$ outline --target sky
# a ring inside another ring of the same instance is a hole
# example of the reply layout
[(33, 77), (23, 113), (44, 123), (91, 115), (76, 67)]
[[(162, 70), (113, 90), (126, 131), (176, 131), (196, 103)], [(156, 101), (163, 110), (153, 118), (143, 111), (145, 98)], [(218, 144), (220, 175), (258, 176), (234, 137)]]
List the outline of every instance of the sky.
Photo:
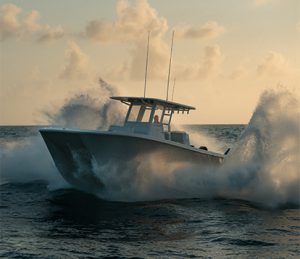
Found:
[(99, 77), (117, 88), (120, 95), (133, 96), (143, 96), (147, 38), (150, 30), (149, 61), (148, 65), (147, 96), (165, 99), (166, 95), (171, 38), (174, 30), (174, 40), (170, 87), (171, 91), (175, 79), (174, 101), (187, 104), (197, 108), (188, 115), (177, 116), (174, 122), (194, 124), (215, 124), (248, 123), (262, 93), (267, 90), (287, 89), (299, 97), (300, 93), (300, 0), (185, 0), (117, 0), (91, 0), (87, 1), (79, 0), (44, 1), (37, 0), (19, 1), (0, 1), (0, 125), (21, 125), (48, 124), (47, 119), (43, 114), (53, 112), (74, 95), (98, 91), (101, 97), (101, 88), (97, 88)]

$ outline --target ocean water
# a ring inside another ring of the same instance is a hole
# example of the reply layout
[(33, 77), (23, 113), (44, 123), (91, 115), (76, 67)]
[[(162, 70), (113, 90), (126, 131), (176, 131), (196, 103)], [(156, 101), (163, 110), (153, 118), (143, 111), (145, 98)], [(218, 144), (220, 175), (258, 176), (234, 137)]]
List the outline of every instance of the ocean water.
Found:
[[(284, 157), (274, 165), (274, 161), (270, 158), (270, 145), (282, 145), (283, 136), (279, 134), (277, 140), (271, 131), (265, 135), (265, 121), (258, 120), (259, 127), (255, 127), (258, 118), (254, 116), (249, 125), (192, 125), (183, 127), (191, 132), (191, 140), (198, 145), (203, 144), (214, 150), (222, 152), (230, 146), (232, 154), (224, 168), (218, 172), (202, 172), (195, 168), (188, 168), (182, 172), (174, 172), (177, 178), (174, 182), (180, 195), (176, 198), (164, 192), (161, 199), (157, 195), (151, 196), (154, 191), (150, 188), (145, 200), (134, 198), (124, 201), (105, 199), (70, 188), (60, 176), (38, 132), (38, 126), (0, 127), (1, 167), (0, 204), (0, 257), (7, 258), (143, 258), (151, 257), (164, 258), (300, 258), (300, 235), (299, 180), (298, 161), (299, 149), (289, 142), (282, 148), (285, 153), (279, 155)], [(299, 137), (289, 128), (284, 131), (288, 136), (288, 140)], [(274, 136), (273, 141), (269, 142), (268, 135)], [(282, 177), (278, 177), (278, 166)], [(292, 148), (294, 153), (287, 152)]]

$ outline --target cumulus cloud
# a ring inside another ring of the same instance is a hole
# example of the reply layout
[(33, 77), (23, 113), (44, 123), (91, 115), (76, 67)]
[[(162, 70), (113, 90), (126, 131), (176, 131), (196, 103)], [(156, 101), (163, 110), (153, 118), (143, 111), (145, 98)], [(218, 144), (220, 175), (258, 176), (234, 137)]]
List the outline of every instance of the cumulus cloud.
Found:
[[(224, 58), (219, 45), (211, 45), (204, 48), (204, 55), (199, 62), (191, 64), (184, 64), (177, 61), (173, 60), (172, 74), (179, 80), (194, 79), (206, 79), (218, 74), (220, 67)], [(107, 72), (107, 77), (113, 79), (119, 78), (119, 79), (128, 77), (135, 80), (140, 80), (144, 78), (146, 53), (146, 42), (141, 42), (136, 44), (135, 44), (131, 51), (131, 61), (128, 65), (126, 62), (112, 69)], [(148, 79), (166, 79), (168, 70), (170, 46), (160, 39), (150, 41), (150, 47), (148, 69)]]
[(176, 32), (176, 36), (177, 38), (196, 39), (210, 39), (215, 38), (222, 34), (224, 31), (224, 27), (218, 24), (218, 23), (214, 21), (210, 21), (202, 25), (195, 27), (189, 26), (191, 25), (181, 27), (177, 27), (175, 28)]
[(18, 32), (20, 27), (20, 24), (17, 18), (17, 16), (21, 11), (21, 9), (16, 6), (12, 4), (5, 4), (0, 7), (0, 35), (2, 40), (12, 36)]
[(70, 41), (67, 49), (65, 52), (65, 58), (66, 64), (62, 70), (59, 76), (62, 79), (86, 79), (90, 77), (91, 73), (91, 69), (89, 64), (88, 57), (84, 54), (80, 48), (74, 41)]
[(129, 5), (128, 1), (124, 0), (118, 0), (116, 9), (117, 13), (117, 20), (114, 22), (110, 22), (98, 20), (92, 20), (86, 25), (85, 30), (82, 35), (92, 40), (100, 42), (108, 42), (129, 41), (129, 42), (138, 40), (141, 35), (148, 31), (151, 31), (152, 37), (156, 37), (160, 36), (166, 32), (168, 28), (167, 21), (164, 17), (160, 17), (155, 9), (151, 7), (146, 0), (142, 0), (136, 1), (136, 4), (132, 6)]
[[(169, 51), (170, 53), (169, 47), (164, 41), (159, 38), (155, 39), (152, 39), (150, 43), (149, 51), (148, 74), (148, 78), (153, 79), (161, 79), (166, 78), (169, 59)], [(132, 57), (130, 65), (130, 78), (137, 80), (144, 78), (145, 69), (146, 51), (146, 46), (145, 42), (137, 42), (131, 50), (131, 55)]]
[(34, 10), (25, 16), (25, 17), (23, 21), (23, 25), (22, 26), (24, 27), (25, 31), (30, 32), (30, 33), (35, 32), (41, 29), (42, 26), (38, 23), (39, 18), (40, 20), (40, 15), (38, 11)]
[(291, 69), (287, 61), (283, 55), (279, 53), (272, 51), (271, 50), (268, 54), (257, 67), (257, 74), (260, 76), (271, 76), (269, 77), (278, 76), (285, 76), (289, 74), (291, 70)]
[[(171, 74), (179, 80), (191, 80), (200, 79), (204, 80), (212, 77), (218, 74), (224, 58), (219, 45), (212, 45), (204, 47), (204, 55), (200, 62), (186, 64), (173, 60), (172, 70)], [(145, 47), (142, 43), (141, 45), (136, 45), (136, 48), (132, 50), (132, 59), (130, 64), (126, 63), (126, 62), (110, 70), (106, 74), (109, 79), (119, 79), (130, 78), (136, 80), (140, 80), (144, 78), (145, 68), (145, 58), (146, 52)], [(148, 78), (153, 79), (166, 79), (168, 70), (169, 54), (169, 46), (160, 40), (156, 42), (152, 42), (152, 47), (150, 47), (150, 54), (148, 66)], [(163, 47), (159, 45), (163, 43)]]
[[(130, 62), (121, 62), (120, 66), (113, 68), (107, 72), (108, 78), (114, 79), (117, 77), (137, 80), (144, 79), (147, 38), (147, 34), (150, 30), (150, 46), (148, 70), (148, 79), (162, 79), (166, 77), (169, 57), (169, 43), (165, 40), (170, 38), (166, 37), (168, 30), (168, 24), (166, 18), (160, 16), (154, 8), (152, 8), (146, 0), (137, 0), (134, 4), (130, 5), (127, 0), (118, 0), (116, 8), (117, 19), (115, 21), (93, 20), (88, 23), (80, 35), (95, 42), (104, 43), (110, 43), (114, 42), (129, 43), (130, 49)], [(191, 26), (179, 27), (175, 28), (175, 38), (206, 39), (212, 39), (224, 32), (224, 28), (217, 23), (211, 21), (195, 28)], [(217, 66), (218, 61), (218, 48), (209, 48), (205, 52), (205, 64), (199, 65), (197, 69), (178, 65), (179, 74), (184, 73), (195, 76), (208, 77)]]
[(167, 68), (168, 52), (169, 52), (168, 47), (163, 38), (168, 29), (167, 20), (159, 15), (155, 9), (151, 7), (146, 0), (137, 0), (133, 5), (129, 5), (128, 1), (124, 0), (118, 0), (116, 8), (117, 17), (116, 21), (111, 22), (100, 20), (91, 20), (86, 26), (84, 31), (81, 35), (93, 41), (101, 43), (121, 42), (130, 44), (130, 62), (123, 62), (124, 65), (122, 65), (107, 72), (107, 74), (113, 77), (119, 76), (122, 77), (127, 77), (135, 80), (144, 78), (144, 72), (147, 41), (147, 33), (151, 31), (149, 62), (149, 70), (148, 77), (152, 79), (160, 79), (167, 73), (164, 73), (164, 68)]
[(44, 30), (40, 32), (40, 33), (37, 40), (39, 42), (47, 42), (53, 40), (59, 39), (65, 36), (65, 32), (61, 25), (53, 27), (52, 27), (48, 25), (47, 24), (44, 28)]
[(22, 14), (22, 9), (13, 4), (5, 4), (0, 7), (0, 40), (4, 41), (5, 40), (11, 38), (23, 39), (24, 38), (31, 37), (39, 42), (44, 42), (56, 39), (62, 38), (65, 34), (64, 29), (60, 26), (53, 27), (49, 25), (43, 25), (39, 23), (40, 16), (39, 11), (33, 10), (27, 14)]

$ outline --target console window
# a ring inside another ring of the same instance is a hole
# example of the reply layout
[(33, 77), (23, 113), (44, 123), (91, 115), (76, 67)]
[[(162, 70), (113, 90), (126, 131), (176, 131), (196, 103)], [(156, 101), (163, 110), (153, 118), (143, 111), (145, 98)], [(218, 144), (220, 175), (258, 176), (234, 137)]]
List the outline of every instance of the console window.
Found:
[(128, 121), (132, 121), (133, 122), (137, 121), (137, 116), (138, 118), (139, 111), (141, 107), (140, 105), (133, 105), (130, 112), (128, 119)]

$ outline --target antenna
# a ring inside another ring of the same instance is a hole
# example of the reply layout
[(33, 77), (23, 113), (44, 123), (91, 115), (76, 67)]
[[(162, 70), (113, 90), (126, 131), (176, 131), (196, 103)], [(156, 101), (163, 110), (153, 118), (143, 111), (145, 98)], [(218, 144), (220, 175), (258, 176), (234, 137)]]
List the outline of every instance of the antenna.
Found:
[(173, 88), (172, 93), (172, 100), (173, 102), (174, 92), (175, 86), (176, 78), (174, 78)]
[(168, 75), (167, 88), (166, 101), (168, 101), (169, 85), (170, 77), (171, 65), (172, 57), (173, 43), (174, 35), (174, 31), (173, 29), (172, 37), (171, 48), (170, 55), (169, 68)]
[(145, 75), (144, 90), (144, 99), (146, 95), (146, 88), (147, 78), (148, 64), (149, 48), (150, 30), (149, 32), (148, 30), (148, 35), (147, 50), (146, 60)]

